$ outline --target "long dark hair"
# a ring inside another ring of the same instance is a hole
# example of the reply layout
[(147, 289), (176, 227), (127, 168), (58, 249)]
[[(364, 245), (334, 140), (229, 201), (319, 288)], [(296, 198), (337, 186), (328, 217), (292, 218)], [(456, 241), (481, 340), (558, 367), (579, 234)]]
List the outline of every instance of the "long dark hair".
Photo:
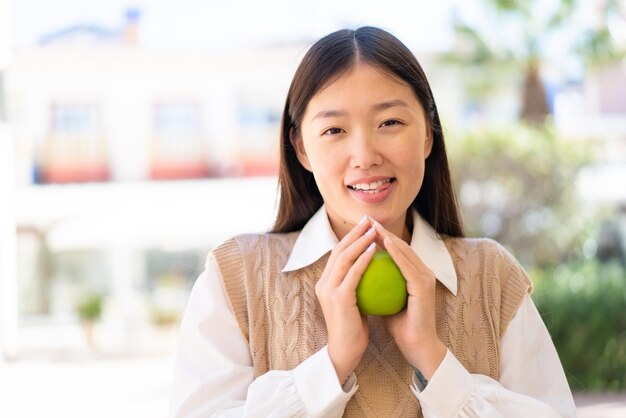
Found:
[(436, 105), (427, 79), (418, 61), (406, 46), (390, 33), (376, 27), (362, 27), (355, 30), (344, 29), (332, 33), (317, 41), (307, 52), (294, 75), (283, 110), (280, 141), (279, 202), (277, 217), (271, 232), (291, 232), (301, 229), (324, 202), (312, 174), (301, 165), (297, 157), (294, 142), (299, 135), (303, 115), (309, 102), (318, 91), (360, 63), (375, 66), (409, 84), (424, 109), (432, 135), (432, 150), (425, 164), (425, 172), (422, 187), (411, 205), (438, 233), (450, 236), (463, 237), (463, 228), (453, 187), (451, 182), (443, 134)]

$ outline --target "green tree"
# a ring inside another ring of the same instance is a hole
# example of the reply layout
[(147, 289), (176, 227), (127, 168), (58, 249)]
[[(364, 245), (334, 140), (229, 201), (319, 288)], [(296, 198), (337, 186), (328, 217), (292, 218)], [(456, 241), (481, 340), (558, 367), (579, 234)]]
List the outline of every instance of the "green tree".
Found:
[(485, 128), (468, 131), (458, 135), (451, 133), (448, 140), (453, 179), (457, 189), (468, 235), (491, 237), (512, 249), (514, 254), (526, 265), (541, 266), (556, 265), (570, 257), (580, 255), (583, 241), (587, 238), (595, 224), (595, 212), (585, 207), (578, 199), (575, 188), (576, 177), (580, 169), (593, 157), (590, 146), (578, 142), (574, 144), (560, 138), (550, 129), (537, 129), (524, 124), (497, 128)]
[[(549, 2), (534, 0), (484, 0), (485, 12), (494, 15), (497, 19), (495, 34), (514, 33), (517, 43), (504, 44), (500, 37), (488, 33), (476, 22), (468, 22), (455, 15), (454, 28), (456, 36), (456, 45), (451, 52), (443, 56), (443, 62), (459, 65), (464, 69), (469, 97), (476, 101), (503, 83), (509, 83), (513, 74), (523, 81), (520, 92), (520, 119), (534, 125), (542, 125), (550, 111), (547, 101), (545, 86), (541, 75), (551, 52), (546, 46), (555, 41), (566, 43), (568, 52), (575, 55), (587, 66), (598, 66), (619, 61), (626, 56), (626, 48), (615, 40), (610, 22), (620, 20), (620, 0), (609, 0), (599, 3), (597, 10), (599, 19), (595, 27), (576, 32), (574, 36), (563, 36), (566, 30), (572, 30), (576, 8), (582, 0), (564, 0)], [(553, 5), (551, 9), (545, 5)]]
[(559, 355), (571, 388), (575, 391), (624, 391), (626, 387), (626, 309), (626, 270), (618, 263), (603, 264), (593, 260), (581, 260), (575, 262), (541, 270), (534, 270), (530, 272), (535, 284), (533, 298), (546, 324)]
[(622, 60), (626, 57), (626, 46), (619, 43), (613, 33), (626, 26), (626, 2), (618, 0), (604, 0), (597, 2), (598, 14), (595, 28), (589, 28), (583, 32), (574, 47), (575, 52), (580, 56), (587, 68), (593, 70), (599, 67), (613, 64)]

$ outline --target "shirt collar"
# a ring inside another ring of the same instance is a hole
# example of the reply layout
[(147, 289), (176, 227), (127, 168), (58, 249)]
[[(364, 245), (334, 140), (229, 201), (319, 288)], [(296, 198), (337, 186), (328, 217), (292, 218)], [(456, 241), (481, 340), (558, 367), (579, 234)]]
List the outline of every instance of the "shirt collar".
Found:
[[(413, 231), (410, 245), (426, 266), (432, 270), (438, 280), (456, 296), (457, 290), (457, 275), (449, 252), (445, 244), (433, 228), (418, 214), (416, 210), (412, 209), (413, 223)], [(297, 270), (312, 264), (318, 260), (337, 245), (338, 241), (330, 225), (325, 207), (324, 204), (306, 224), (297, 238), (288, 260), (282, 271), (287, 272)]]

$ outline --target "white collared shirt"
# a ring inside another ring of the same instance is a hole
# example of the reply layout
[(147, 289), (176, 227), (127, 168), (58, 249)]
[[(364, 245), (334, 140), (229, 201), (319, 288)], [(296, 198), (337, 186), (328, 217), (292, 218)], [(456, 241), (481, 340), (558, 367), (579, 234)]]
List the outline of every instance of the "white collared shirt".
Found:
[[(170, 416), (178, 418), (209, 417), (341, 417), (346, 405), (359, 386), (354, 374), (341, 387), (325, 346), (294, 369), (286, 371), (270, 371), (255, 379), (249, 347), (229, 306), (219, 270), (214, 259), (208, 256), (206, 268), (193, 287), (181, 326), (175, 365), (175, 377)], [(425, 417), (479, 417), (483, 418), (500, 417), (576, 417), (575, 405), (556, 351), (545, 326), (531, 298), (528, 294), (508, 327), (501, 341), (500, 365), (501, 375), (499, 381), (477, 374), (470, 374), (449, 350), (427, 386), (421, 389), (416, 380), (410, 387), (419, 400)], [(457, 279), (450, 255), (444, 243), (429, 224), (414, 211), (414, 227), (410, 245), (443, 285), (456, 295)], [(326, 211), (324, 205), (301, 230), (283, 272), (309, 266), (335, 247), (338, 241), (330, 226)]]

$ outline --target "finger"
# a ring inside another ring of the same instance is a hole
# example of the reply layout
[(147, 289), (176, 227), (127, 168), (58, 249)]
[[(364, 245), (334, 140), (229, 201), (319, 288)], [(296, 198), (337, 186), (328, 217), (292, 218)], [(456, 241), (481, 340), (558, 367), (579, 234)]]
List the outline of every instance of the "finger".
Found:
[(399, 240), (395, 240), (390, 237), (386, 237), (384, 241), (385, 247), (407, 281), (414, 280), (425, 275), (433, 275), (432, 271), (426, 266), (412, 249), (403, 241)]
[(413, 276), (412, 272), (414, 272), (415, 268), (414, 266), (403, 252), (399, 249), (397, 243), (390, 237), (388, 236), (384, 238), (384, 244), (385, 248), (400, 270), (402, 274), (406, 280)]
[(331, 253), (331, 255), (329, 259), (329, 263), (334, 263), (337, 256), (340, 253), (347, 247), (357, 240), (360, 237), (372, 226), (372, 222), (368, 215), (364, 215), (361, 219), (358, 224), (353, 227), (342, 239)]
[(333, 279), (330, 279), (337, 285), (343, 281), (347, 273), (354, 264), (355, 262), (366, 250), (374, 241), (376, 237), (374, 226), (367, 230), (365, 234), (359, 238), (342, 252), (338, 254), (333, 269)]
[(355, 291), (362, 276), (370, 262), (375, 252), (376, 247), (376, 243), (372, 242), (366, 249), (357, 259), (350, 268), (343, 281), (341, 284), (341, 286), (346, 288), (347, 291)]
[[(374, 225), (378, 235), (383, 236), (383, 245), (400, 269), (403, 275), (407, 280), (411, 280), (422, 275), (431, 275), (432, 271), (426, 266), (412, 248), (406, 242), (387, 230), (378, 222), (374, 221)], [(415, 272), (419, 274), (411, 274)]]
[(378, 235), (379, 235), (384, 242), (384, 238), (391, 237), (389, 238), (395, 237), (395, 235), (389, 231), (384, 228), (380, 223), (375, 220), (372, 220), (372, 224), (376, 230)]
[[(405, 249), (408, 249), (410, 253), (414, 253), (412, 249), (401, 239), (394, 234), (384, 228), (379, 222), (373, 221), (374, 228), (376, 229), (378, 235), (381, 237), (382, 243), (385, 248), (395, 260), (394, 254), (398, 257), (406, 258), (410, 258), (410, 256)], [(387, 247), (387, 243), (388, 241), (396, 244), (394, 253), (391, 252)]]
[(375, 221), (374, 222), (374, 226), (376, 229), (378, 234), (383, 237), (383, 244), (386, 248), (385, 240), (388, 239), (395, 244), (396, 249), (400, 252), (401, 255), (407, 258), (407, 260), (414, 264), (421, 269), (426, 268), (427, 267), (418, 256), (410, 245), (400, 238), (391, 232), (386, 230), (382, 225)]

